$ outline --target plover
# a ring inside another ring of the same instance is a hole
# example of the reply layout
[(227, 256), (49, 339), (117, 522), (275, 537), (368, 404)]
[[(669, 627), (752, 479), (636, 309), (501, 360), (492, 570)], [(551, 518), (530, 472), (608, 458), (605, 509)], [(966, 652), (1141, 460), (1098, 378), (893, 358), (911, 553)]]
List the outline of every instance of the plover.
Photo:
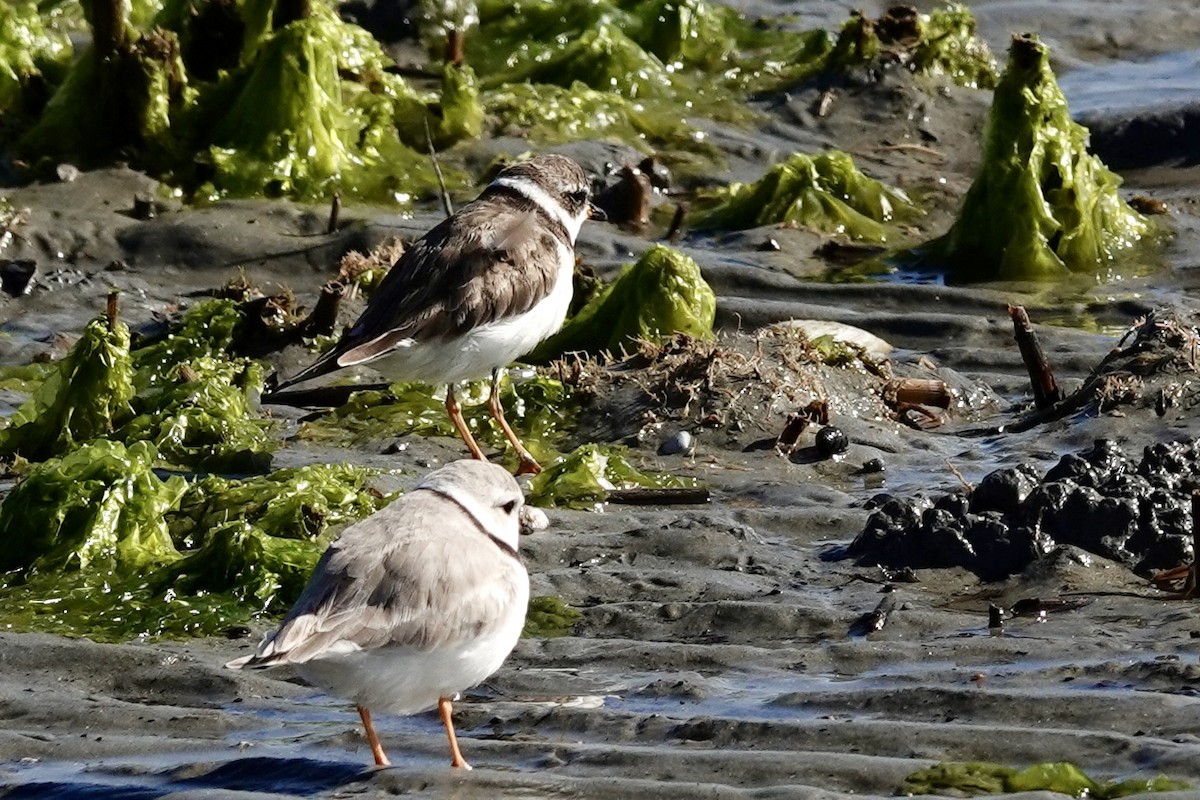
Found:
[(277, 388), (283, 388), (351, 365), (370, 364), (391, 381), (409, 380), (447, 384), (446, 408), (455, 427), (476, 459), (486, 459), (464, 422), (453, 384), (492, 375), (489, 409), (521, 458), (521, 472), (540, 472), (540, 467), (504, 419), (498, 392), (500, 370), (561, 327), (571, 301), (576, 238), (585, 220), (604, 216), (591, 202), (588, 176), (572, 159), (558, 155), (543, 155), (504, 168), (478, 197), (428, 232), (394, 264), (358, 320), (329, 352)]
[(461, 459), (429, 474), (415, 489), (373, 515), (347, 528), (322, 556), (301, 595), (279, 627), (265, 636), (256, 653), (227, 663), (229, 668), (255, 668), (289, 664), (311, 683), (356, 704), (377, 766), (390, 765), (371, 721), (370, 708), (410, 715), (436, 707), (449, 739), (453, 767), (469, 768), (458, 746), (451, 718), (451, 701), (458, 693), (483, 681), (499, 668), (519, 640), (529, 600), (529, 579), (518, 550), (524, 498), (516, 480), (501, 467), (485, 462)]

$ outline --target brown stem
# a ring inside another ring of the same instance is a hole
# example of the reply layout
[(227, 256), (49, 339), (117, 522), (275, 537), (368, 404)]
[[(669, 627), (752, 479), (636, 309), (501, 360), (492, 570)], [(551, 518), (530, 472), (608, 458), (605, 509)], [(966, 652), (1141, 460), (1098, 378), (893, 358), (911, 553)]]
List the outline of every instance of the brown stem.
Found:
[(681, 229), (686, 213), (687, 208), (685, 204), (679, 202), (676, 207), (673, 217), (665, 237), (667, 241), (675, 242)]
[(1010, 306), (1008, 310), (1014, 326), (1014, 335), (1030, 377), (1036, 408), (1041, 409), (1048, 408), (1064, 398), (1062, 390), (1058, 387), (1050, 367), (1041, 348), (1025, 309), (1020, 306)]
[(332, 197), (330, 213), (327, 226), (327, 234), (332, 234), (337, 231), (339, 222), (341, 206), (341, 201), (340, 192), (335, 191)]
[(107, 326), (110, 332), (114, 331), (117, 323), (118, 315), (118, 304), (119, 292), (116, 290), (111, 290), (107, 298), (106, 310)]
[(464, 43), (464, 36), (461, 30), (455, 28), (448, 31), (445, 44), (444, 53), (444, 62), (460, 68), (465, 62)]
[(340, 304), (346, 293), (346, 285), (337, 280), (331, 280), (324, 284), (317, 302), (312, 311), (297, 328), (302, 337), (310, 338), (319, 335), (331, 335), (335, 332)]
[(94, 46), (101, 61), (107, 61), (114, 57), (126, 44), (127, 34), (124, 17), (124, 0), (91, 0), (84, 3), (85, 15), (91, 25)]

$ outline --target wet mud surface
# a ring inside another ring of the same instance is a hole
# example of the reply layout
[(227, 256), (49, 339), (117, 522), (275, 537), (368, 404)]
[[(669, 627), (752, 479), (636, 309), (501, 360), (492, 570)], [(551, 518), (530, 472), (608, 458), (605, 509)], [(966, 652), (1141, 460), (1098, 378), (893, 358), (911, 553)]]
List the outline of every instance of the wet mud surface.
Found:
[[(433, 715), (375, 720), (395, 767), (375, 771), (354, 710), (282, 673), (233, 674), (221, 664), (249, 650), (260, 631), (241, 638), (106, 645), (39, 634), (0, 633), (0, 797), (648, 797), (778, 798), (892, 795), (908, 773), (937, 761), (983, 760), (1018, 766), (1061, 759), (1105, 779), (1165, 774), (1200, 787), (1200, 608), (1150, 584), (1151, 564), (1131, 552), (1088, 553), (1068, 536), (999, 574), (922, 563), (822, 558), (862, 534), (881, 492), (908, 503), (954, 494), (1002, 469), (1029, 492), (1068, 456), (1074, 495), (1100, 491), (1118, 470), (1176, 495), (1190, 487), (1139, 472), (1146, 448), (1200, 437), (1192, 398), (1197, 378), (1183, 364), (1174, 376), (1176, 402), (1082, 403), (1066, 415), (1022, 426), (1031, 393), (1006, 306), (1025, 305), (1065, 393), (1086, 391), (1089, 377), (1140, 316), (1166, 309), (1188, 326), (1197, 324), (1200, 251), (1200, 172), (1185, 156), (1124, 141), (1126, 190), (1165, 201), (1173, 234), (1158, 270), (1114, 282), (960, 287), (890, 278), (840, 283), (815, 279), (827, 265), (813, 253), (827, 238), (806, 231), (770, 228), (682, 241), (718, 294), (718, 325), (734, 351), (762, 326), (793, 318), (850, 323), (888, 341), (895, 372), (943, 376), (976, 400), (949, 408), (941, 427), (918, 431), (877, 402), (833, 404), (834, 420), (851, 442), (840, 460), (815, 459), (815, 427), (803, 433), (789, 458), (767, 445), (776, 429), (712, 430), (682, 412), (636, 432), (612, 423), (628, 406), (595, 412), (582, 436), (623, 441), (641, 432), (633, 453), (645, 464), (702, 480), (713, 495), (705, 505), (548, 512), (551, 526), (522, 540), (535, 594), (557, 594), (584, 614), (570, 637), (523, 640), (504, 668), (455, 707), (460, 737), (473, 773), (451, 772), (441, 728)], [(133, 218), (133, 197), (148, 189), (145, 177), (116, 169), (9, 193), (16, 207), (29, 207), (28, 223), (7, 254), (39, 263), (30, 295), (0, 298), (0, 363), (25, 363), (39, 354), (61, 355), (112, 287), (122, 290), (122, 319), (147, 324), (243, 271), (256, 281), (288, 285), (309, 303), (343, 252), (425, 232), (440, 216), (432, 207), (411, 216), (347, 207), (338, 233), (325, 234), (326, 210), (245, 201), (185, 212), (166, 203), (152, 221)], [(835, 144), (854, 154), (864, 172), (922, 194), (933, 210), (915, 224), (914, 240), (945, 230), (976, 168), (986, 95), (956, 88), (928, 95), (900, 74), (839, 95), (829, 116), (817, 118), (802, 91), (774, 104), (764, 130), (714, 133), (730, 160), (722, 180), (756, 178), (765, 162)], [(1070, 76), (1191, 51), (1200, 31), (1200, 11), (1182, 3), (977, 3), (981, 30), (999, 54), (1012, 31), (1036, 29), (1053, 48), (1067, 96), (1095, 87)], [(463, 456), (457, 440), (407, 438), (345, 449), (286, 440), (275, 467), (339, 460), (403, 470), (409, 484), (437, 464)], [(578, 248), (585, 263), (607, 277), (653, 243), (647, 236), (589, 224)], [(1146, 105), (1087, 110), (1100, 131), (1149, 109), (1185, 125), (1200, 96), (1185, 93), (1165, 111), (1146, 90)], [(612, 145), (562, 147), (596, 171), (630, 156)], [(800, 5), (803, 25), (832, 24), (845, 10), (814, 3)], [(683, 430), (693, 435), (694, 453), (657, 456), (659, 444)], [(783, 421), (812, 398), (796, 395), (751, 419)], [(1189, 561), (1188, 519), (1173, 519), (1180, 560)], [(286, 373), (312, 358), (297, 347), (276, 359)], [(273, 408), (290, 435), (304, 411)], [(1008, 612), (1002, 629), (988, 628), (990, 605)], [(1153, 494), (1126, 480), (1116, 498)], [(749, 3), (751, 13), (780, 12), (781, 4)], [(1059, 510), (1062, 527), (1080, 524)]]

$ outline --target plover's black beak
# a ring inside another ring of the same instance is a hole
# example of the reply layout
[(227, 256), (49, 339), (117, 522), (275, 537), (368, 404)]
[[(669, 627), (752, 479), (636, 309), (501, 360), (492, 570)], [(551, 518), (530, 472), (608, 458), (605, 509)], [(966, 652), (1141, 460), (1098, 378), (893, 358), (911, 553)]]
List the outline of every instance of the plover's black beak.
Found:
[(588, 214), (590, 219), (601, 222), (607, 221), (608, 217), (605, 211), (599, 207), (593, 202), (588, 202)]

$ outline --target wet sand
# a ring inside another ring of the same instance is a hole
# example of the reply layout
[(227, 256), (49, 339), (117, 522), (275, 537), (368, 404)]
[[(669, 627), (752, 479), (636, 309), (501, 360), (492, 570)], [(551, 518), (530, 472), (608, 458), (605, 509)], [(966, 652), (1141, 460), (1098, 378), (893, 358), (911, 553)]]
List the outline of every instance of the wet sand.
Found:
[[(463, 749), (475, 772), (451, 772), (443, 734), (434, 716), (376, 718), (394, 768), (375, 771), (354, 710), (280, 673), (233, 673), (221, 664), (251, 648), (260, 630), (246, 638), (105, 645), (38, 634), (0, 633), (0, 797), (385, 797), (807, 798), (892, 795), (906, 774), (936, 761), (983, 760), (1015, 765), (1069, 760), (1100, 779), (1168, 775), (1200, 786), (1200, 616), (1195, 601), (1171, 600), (1121, 565), (1067, 548), (1002, 582), (985, 583), (964, 570), (918, 570), (916, 583), (888, 582), (881, 570), (819, 558), (861, 531), (874, 493), (942, 492), (979, 479), (998, 467), (1030, 462), (1040, 471), (1108, 436), (1135, 454), (1146, 444), (1200, 435), (1190, 408), (1161, 417), (1142, 411), (1062, 420), (1022, 433), (963, 436), (978, 421), (957, 416), (941, 430), (919, 432), (885, 419), (841, 417), (853, 444), (843, 461), (790, 460), (744, 443), (773, 432), (698, 432), (695, 455), (655, 457), (656, 438), (635, 451), (649, 464), (704, 480), (714, 496), (705, 506), (661, 508), (606, 507), (602, 512), (549, 511), (551, 527), (522, 541), (536, 594), (557, 594), (584, 613), (572, 637), (522, 641), (504, 668), (455, 707)], [(1196, 166), (1156, 163), (1125, 175), (1127, 189), (1167, 201), (1176, 237), (1165, 247), (1167, 269), (1106, 285), (949, 287), (895, 282), (836, 284), (808, 280), (822, 265), (811, 253), (823, 238), (803, 231), (766, 229), (684, 243), (719, 294), (718, 322), (727, 336), (791, 317), (838, 320), (862, 327), (896, 345), (893, 362), (909, 366), (923, 356), (1004, 398), (999, 423), (1029, 391), (1005, 307), (1026, 304), (1047, 350), (1065, 388), (1076, 387), (1138, 315), (1167, 306), (1195, 321), (1200, 239), (1200, 174)], [(324, 235), (325, 211), (274, 203), (232, 203), (136, 221), (127, 213), (145, 178), (113, 169), (63, 184), (14, 191), (14, 204), (31, 208), (26, 237), (9, 256), (39, 259), (39, 285), (29, 297), (0, 299), (2, 363), (23, 363), (38, 352), (60, 355), (112, 286), (122, 289), (122, 317), (143, 322), (244, 269), (256, 280), (284, 282), (309, 300), (342, 251), (426, 231), (439, 217), (432, 207), (412, 217), (348, 207), (340, 233)], [(924, 233), (944, 231), (976, 165), (986, 95), (957, 89), (929, 97), (898, 77), (839, 99), (829, 119), (805, 117), (803, 94), (768, 109), (774, 122), (758, 134), (725, 135), (732, 179), (755, 177), (766, 160), (837, 144), (873, 176), (930, 193), (936, 210), (918, 224)], [(1000, 53), (1011, 30), (1037, 30), (1055, 46), (1059, 70), (1188, 50), (1200, 31), (1200, 9), (1154, 3), (977, 3), (982, 31)], [(339, 451), (288, 440), (274, 459), (277, 466), (339, 460), (404, 469), (410, 484), (435, 464), (463, 456), (457, 441), (411, 439), (406, 451), (384, 456), (387, 441)], [(585, 263), (608, 275), (653, 239), (589, 224), (579, 246)], [(1042, 596), (1086, 601), (1073, 610), (1010, 621), (998, 636), (987, 629), (987, 607)], [(845, 9), (813, 3), (799, 5), (805, 26), (840, 19)], [(864, 633), (858, 621), (883, 601), (893, 607), (882, 630)], [(597, 168), (616, 151), (586, 144), (567, 150)], [(941, 157), (889, 146), (919, 139), (927, 128)], [(858, 472), (873, 457), (888, 467), (882, 487)], [(286, 372), (309, 357), (297, 350), (279, 358)], [(300, 413), (277, 408), (288, 435)], [(765, 238), (777, 238), (779, 252), (758, 250)]]

